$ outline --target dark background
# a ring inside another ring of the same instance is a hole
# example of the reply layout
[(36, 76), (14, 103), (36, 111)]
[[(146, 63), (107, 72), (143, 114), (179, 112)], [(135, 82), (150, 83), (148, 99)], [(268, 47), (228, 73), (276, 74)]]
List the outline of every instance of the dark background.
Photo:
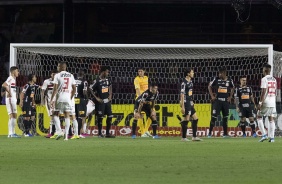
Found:
[[(282, 14), (281, 5), (279, 0), (253, 0), (250, 5), (250, 0), (139, 0), (69, 0), (0, 0), (0, 80), (1, 84), (5, 81), (8, 75), (9, 61), (9, 43), (139, 43), (178, 44), (180, 43), (187, 44), (274, 44), (274, 50), (282, 51)], [(241, 21), (238, 18), (238, 13), (240, 16)]]

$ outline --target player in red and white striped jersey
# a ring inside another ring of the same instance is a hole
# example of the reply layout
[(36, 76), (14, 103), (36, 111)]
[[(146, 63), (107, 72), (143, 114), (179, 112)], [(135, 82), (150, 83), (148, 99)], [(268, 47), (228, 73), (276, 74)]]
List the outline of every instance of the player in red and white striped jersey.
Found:
[(8, 137), (14, 138), (18, 138), (21, 136), (18, 136), (15, 132), (16, 121), (17, 115), (17, 104), (16, 85), (16, 77), (18, 77), (19, 73), (19, 71), (17, 67), (16, 66), (12, 66), (10, 69), (10, 75), (6, 81), (2, 84), (2, 87), (4, 87), (6, 91), (6, 106), (9, 117), (8, 128)]
[(54, 85), (53, 92), (51, 98), (51, 107), (55, 107), (54, 114), (53, 113), (56, 129), (56, 139), (58, 139), (63, 136), (63, 132), (62, 132), (60, 124), (59, 115), (60, 114), (64, 113), (65, 121), (65, 140), (68, 140), (68, 132), (70, 124), (70, 113), (72, 110), (71, 104), (71, 100), (74, 96), (76, 91), (76, 87), (74, 78), (72, 74), (66, 71), (67, 66), (65, 62), (60, 62), (58, 65), (58, 69), (59, 73), (56, 74), (53, 81)]
[(264, 76), (261, 81), (261, 88), (262, 90), (260, 99), (258, 107), (258, 124), (259, 128), (262, 133), (262, 137), (259, 141), (259, 142), (263, 142), (263, 141), (268, 139), (267, 135), (266, 134), (263, 123), (262, 116), (267, 116), (269, 121), (268, 134), (269, 138), (270, 136), (269, 142), (274, 142), (274, 138), (275, 126), (274, 118), (277, 116), (276, 107), (276, 94), (277, 84), (276, 79), (272, 76), (270, 75), (271, 69), (271, 65), (267, 64), (263, 66), (263, 72)]
[(52, 92), (53, 92), (53, 88), (54, 84), (53, 83), (54, 77), (57, 72), (57, 70), (52, 70), (50, 74), (50, 78), (45, 80), (44, 80), (43, 84), (41, 88), (42, 89), (41, 94), (41, 104), (42, 106), (45, 105), (49, 116), (50, 116), (50, 130), (49, 135), (46, 136), (48, 137), (52, 137), (50, 136), (54, 135), (55, 127), (52, 115), (54, 109), (51, 108), (49, 104), (50, 104), (51, 100)]

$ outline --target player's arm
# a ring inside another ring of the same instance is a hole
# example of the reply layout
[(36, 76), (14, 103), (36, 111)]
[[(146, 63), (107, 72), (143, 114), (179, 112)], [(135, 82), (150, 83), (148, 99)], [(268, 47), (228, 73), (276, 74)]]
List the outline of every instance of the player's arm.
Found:
[(234, 94), (235, 103), (236, 107), (236, 109), (239, 113), (239, 93), (238, 88), (236, 88)]
[(20, 107), (23, 107), (23, 104), (24, 96), (29, 86), (27, 85), (26, 84), (20, 94), (20, 105), (19, 103)]
[(140, 84), (138, 78), (135, 78), (134, 80), (134, 84), (136, 92), (136, 93), (139, 97), (141, 94), (140, 88)]
[(88, 95), (88, 82), (86, 81), (84, 81), (84, 84), (83, 93), (87, 100), (89, 98)]
[(250, 95), (252, 103), (254, 104), (254, 108), (256, 109), (257, 108), (256, 105), (254, 97), (252, 90), (252, 88), (250, 88), (251, 90), (250, 94), (252, 95)]
[(214, 78), (214, 80), (209, 83), (208, 88), (209, 93), (211, 97), (211, 99), (213, 102), (216, 98), (213, 93), (212, 91), (212, 87), (215, 86), (216, 82), (216, 78)]
[(151, 107), (152, 110), (155, 111), (155, 107), (156, 101), (158, 97), (159, 93), (158, 92), (155, 98), (152, 102)]
[(74, 96), (76, 92), (76, 86), (77, 85), (73, 84), (72, 85), (71, 98), (69, 99), (73, 99)]
[(263, 103), (267, 92), (267, 88), (262, 88), (262, 90), (259, 103), (258, 108), (259, 109), (260, 109)]
[(41, 105), (44, 105), (44, 95), (46, 90), (44, 89), (42, 89), (41, 92)]
[(184, 97), (185, 93), (184, 95), (185, 91), (185, 84), (184, 81), (181, 85), (180, 100), (180, 104), (181, 110), (184, 115), (185, 112), (184, 101)]
[(261, 97), (260, 95), (260, 100), (259, 104), (262, 104), (263, 103), (267, 92), (267, 88), (262, 88)]
[(109, 101), (113, 100), (112, 99), (112, 86), (113, 85), (109, 86)]
[(265, 98), (267, 91), (267, 81), (263, 79), (261, 81), (261, 86), (262, 92), (261, 90), (260, 100), (258, 105), (258, 109), (259, 111), (261, 107), (265, 99)]
[(142, 93), (144, 94), (140, 94), (142, 95), (139, 103), (138, 112), (140, 113), (146, 98), (148, 97), (148, 93)]
[(97, 84), (96, 80), (95, 80), (93, 85), (90, 87), (89, 88), (90, 93), (91, 93), (98, 102), (102, 103), (104, 101), (101, 99), (97, 96), (96, 96), (95, 92), (97, 89)]
[(5, 88), (1, 86), (1, 97), (4, 97), (5, 95), (6, 89)]
[(56, 84), (54, 83), (52, 94), (51, 98), (51, 102), (55, 102), (56, 99), (54, 98), (55, 96), (58, 92), (58, 84)]
[(9, 86), (9, 84), (7, 82), (7, 81), (2, 84), (3, 89), (4, 87), (7, 93), (8, 93), (7, 97), (12, 97), (11, 92)]
[(51, 97), (50, 101), (51, 100), (51, 101), (50, 104), (51, 102), (51, 107), (52, 105), (53, 107), (56, 100), (56, 98), (54, 98), (55, 96), (58, 92), (58, 74), (56, 74), (53, 81), (54, 86), (53, 84), (53, 89)]
[(71, 98), (70, 99), (72, 100), (76, 92), (76, 83), (74, 78), (72, 74), (71, 77), (71, 82), (72, 80), (71, 84), (72, 88), (71, 94)]
[(231, 103), (231, 100), (234, 94), (235, 86), (232, 79), (230, 81), (230, 85), (231, 89), (229, 99), (228, 97), (228, 102)]
[(45, 92), (47, 88), (47, 83), (45, 80), (41, 88), (41, 105), (44, 105), (44, 100)]
[(23, 107), (23, 105), (24, 93), (22, 91), (20, 94), (20, 104), (19, 102), (20, 107)]

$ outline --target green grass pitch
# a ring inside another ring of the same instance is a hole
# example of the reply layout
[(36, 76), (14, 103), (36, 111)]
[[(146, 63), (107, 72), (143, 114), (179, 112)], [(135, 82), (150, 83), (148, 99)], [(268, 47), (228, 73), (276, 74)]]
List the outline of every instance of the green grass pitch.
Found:
[(194, 184), (204, 183), (251, 184), (282, 183), (282, 140), (277, 137), (275, 143), (264, 142), (258, 143), (259, 138), (231, 138), (227, 139), (219, 138), (206, 139), (202, 142), (181, 142), (179, 138), (175, 138), (169, 137), (158, 140), (154, 140), (150, 138), (139, 138), (134, 140), (128, 137), (118, 137), (114, 139), (100, 139), (96, 137), (89, 137), (85, 139), (64, 141), (62, 139), (58, 141), (41, 137), (14, 139), (0, 136), (0, 183), (4, 184), (27, 183), (31, 184), (36, 183), (82, 184), (95, 183), (123, 183), (127, 184), (146, 183), (196, 183)]

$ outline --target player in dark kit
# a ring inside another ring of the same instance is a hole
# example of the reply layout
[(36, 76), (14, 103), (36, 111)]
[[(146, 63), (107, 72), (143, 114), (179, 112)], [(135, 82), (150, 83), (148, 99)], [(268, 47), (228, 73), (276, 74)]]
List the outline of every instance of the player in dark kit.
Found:
[[(227, 72), (225, 67), (221, 67), (219, 70), (219, 76), (214, 78), (213, 81), (210, 82), (208, 87), (209, 93), (211, 97), (212, 102), (214, 102), (212, 106), (212, 116), (210, 124), (209, 132), (208, 137), (210, 138), (212, 134), (213, 127), (215, 126), (215, 122), (217, 118), (217, 117), (222, 111), (223, 121), (223, 129), (224, 133), (223, 136), (224, 138), (229, 137), (228, 135), (227, 128), (227, 124), (229, 113), (229, 104), (233, 95), (234, 91), (234, 85), (233, 80), (229, 77), (227, 76)], [(216, 90), (216, 96), (214, 96), (212, 89), (213, 88), (217, 89)]]
[(20, 95), (20, 106), (22, 109), (22, 111), (24, 119), (23, 121), (25, 130), (24, 133), (25, 137), (29, 137), (33, 136), (30, 132), (32, 124), (33, 124), (35, 117), (35, 103), (34, 98), (35, 90), (37, 89), (37, 85), (35, 85), (37, 77), (33, 74), (29, 74), (28, 77), (28, 82), (24, 87)]
[(112, 135), (111, 136), (110, 131), (112, 120), (113, 115), (112, 114), (111, 102), (112, 98), (112, 85), (110, 79), (108, 79), (109, 71), (110, 73), (110, 68), (106, 66), (102, 66), (100, 70), (100, 74), (97, 78), (93, 83), (94, 84), (90, 87), (90, 91), (96, 100), (97, 112), (98, 120), (97, 125), (98, 123), (98, 137), (104, 137), (102, 134), (102, 122), (104, 115), (107, 115), (106, 126), (106, 138), (112, 138), (116, 137)]
[(78, 76), (76, 80), (76, 91), (77, 89), (75, 96), (75, 111), (78, 122), (78, 136), (81, 138), (85, 138), (84, 136), (80, 134), (83, 123), (85, 123), (86, 116), (87, 110), (88, 96), (87, 91), (88, 93), (88, 82), (85, 80), (84, 75), (84, 71), (82, 70), (80, 70), (78, 74)]
[(149, 88), (149, 89), (144, 92), (136, 99), (134, 107), (134, 119), (132, 127), (132, 138), (135, 139), (136, 137), (136, 133), (137, 123), (138, 119), (142, 118), (140, 115), (140, 114), (143, 110), (146, 114), (147, 118), (151, 118), (152, 122), (153, 135), (153, 139), (157, 139), (161, 138), (157, 135), (157, 128), (156, 113), (154, 108), (156, 99), (158, 98), (158, 94), (159, 94), (158, 90), (158, 86), (155, 84), (151, 84)]
[(184, 117), (184, 119), (185, 120), (181, 121), (182, 133), (182, 141), (189, 141), (187, 138), (187, 126), (190, 119), (191, 116), (192, 118), (192, 128), (193, 136), (192, 141), (202, 141), (201, 139), (196, 136), (197, 132), (197, 128), (198, 118), (196, 114), (196, 112), (194, 108), (193, 97), (192, 99), (193, 93), (193, 84), (192, 79), (194, 76), (194, 69), (190, 68), (191, 69), (188, 69), (184, 72), (185, 78), (182, 83), (181, 86), (180, 97), (180, 101), (181, 111)]
[(247, 86), (247, 78), (246, 76), (242, 76), (241, 78), (240, 76), (240, 86), (236, 88), (234, 95), (235, 99), (236, 108), (238, 112), (241, 119), (240, 120), (239, 126), (241, 127), (243, 133), (243, 137), (246, 137), (245, 128), (246, 130), (246, 118), (249, 118), (250, 122), (250, 126), (252, 130), (252, 133), (253, 137), (256, 137), (255, 127), (253, 111), (254, 111), (253, 106), (253, 104), (255, 104), (251, 87)]

